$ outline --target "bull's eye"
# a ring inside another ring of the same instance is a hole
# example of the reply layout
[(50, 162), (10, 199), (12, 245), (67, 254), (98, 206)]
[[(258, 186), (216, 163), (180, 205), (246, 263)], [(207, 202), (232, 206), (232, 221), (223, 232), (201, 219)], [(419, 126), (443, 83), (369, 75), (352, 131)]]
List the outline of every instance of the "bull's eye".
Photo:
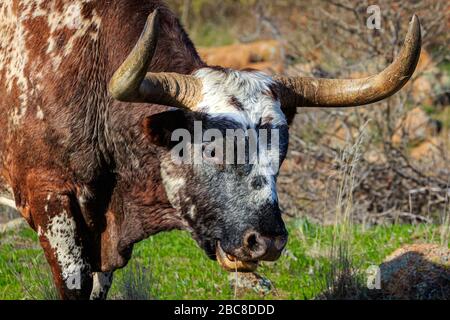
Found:
[(210, 144), (212, 145), (203, 145), (202, 148), (203, 159), (208, 162), (211, 162), (217, 164), (223, 164), (222, 154), (221, 156), (220, 152), (217, 152), (215, 147), (214, 144)]
[(252, 171), (253, 166), (250, 164), (242, 164), (244, 165), (239, 165), (235, 166), (236, 168), (237, 173), (242, 176), (248, 176)]

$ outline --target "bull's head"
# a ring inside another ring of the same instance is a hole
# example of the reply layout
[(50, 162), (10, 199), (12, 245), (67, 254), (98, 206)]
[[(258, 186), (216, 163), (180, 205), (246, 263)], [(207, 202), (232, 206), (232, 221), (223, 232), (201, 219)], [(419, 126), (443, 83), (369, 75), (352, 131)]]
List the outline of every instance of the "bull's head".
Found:
[[(182, 215), (197, 241), (211, 257), (216, 257), (224, 268), (231, 270), (254, 270), (259, 260), (276, 260), (287, 243), (287, 233), (281, 217), (276, 190), (276, 180), (278, 169), (286, 154), (288, 142), (288, 129), (285, 114), (295, 114), (296, 107), (308, 106), (329, 107), (347, 107), (369, 104), (383, 99), (397, 92), (409, 79), (413, 73), (419, 58), (421, 44), (420, 25), (417, 17), (413, 16), (402, 51), (392, 64), (379, 74), (364, 79), (322, 79), (299, 77), (269, 76), (255, 71), (239, 71), (205, 67), (189, 75), (169, 73), (148, 73), (148, 67), (155, 51), (158, 35), (158, 10), (149, 16), (149, 18), (140, 39), (126, 60), (113, 76), (109, 88), (111, 95), (119, 101), (151, 103), (176, 107), (182, 110), (158, 114), (145, 120), (145, 127), (152, 140), (168, 147), (161, 156), (161, 174), (169, 200)], [(174, 161), (174, 144), (166, 140), (178, 127), (194, 135), (196, 121), (201, 121), (201, 135), (211, 129), (226, 136), (221, 143), (231, 142), (232, 147), (239, 143), (234, 134), (230, 137), (225, 134), (226, 129), (243, 129), (243, 145), (249, 145), (252, 135), (248, 133), (250, 129), (256, 130), (253, 136), (260, 140), (259, 129), (265, 129), (268, 136), (276, 130), (277, 144), (269, 138), (265, 146), (256, 148), (254, 153), (246, 152), (239, 163), (238, 157), (225, 157), (231, 151), (226, 146), (220, 155), (210, 153), (197, 163), (195, 147), (200, 145), (200, 155), (210, 150), (211, 138), (208, 142), (190, 140), (183, 152), (192, 156), (193, 161), (182, 163)], [(258, 161), (253, 162), (256, 153)]]

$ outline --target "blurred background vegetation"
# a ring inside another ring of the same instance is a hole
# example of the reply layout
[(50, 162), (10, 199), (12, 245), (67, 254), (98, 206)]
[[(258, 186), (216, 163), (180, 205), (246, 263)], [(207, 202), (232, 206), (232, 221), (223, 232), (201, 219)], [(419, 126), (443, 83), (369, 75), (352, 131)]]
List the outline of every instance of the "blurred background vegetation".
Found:
[[(270, 73), (321, 77), (350, 78), (367, 76), (380, 71), (391, 62), (400, 49), (412, 15), (417, 14), (422, 22), (423, 49), (417, 70), (410, 84), (393, 97), (369, 107), (331, 110), (300, 108), (291, 130), (290, 154), (283, 167), (279, 183), (279, 189), (286, 214), (292, 216), (308, 216), (319, 222), (334, 222), (336, 191), (342, 181), (338, 172), (346, 166), (340, 159), (345, 146), (353, 145), (364, 127), (365, 137), (361, 143), (362, 156), (359, 162), (354, 186), (349, 191), (353, 197), (352, 217), (361, 222), (378, 223), (387, 221), (402, 222), (444, 222), (448, 220), (448, 204), (450, 177), (449, 155), (450, 95), (450, 2), (437, 0), (379, 1), (319, 0), (304, 1), (300, 0), (224, 0), (219, 2), (206, 0), (169, 0), (169, 6), (178, 13), (204, 58), (209, 64), (237, 68), (255, 68)], [(367, 28), (368, 6), (379, 5), (381, 16), (381, 30), (374, 30)]]

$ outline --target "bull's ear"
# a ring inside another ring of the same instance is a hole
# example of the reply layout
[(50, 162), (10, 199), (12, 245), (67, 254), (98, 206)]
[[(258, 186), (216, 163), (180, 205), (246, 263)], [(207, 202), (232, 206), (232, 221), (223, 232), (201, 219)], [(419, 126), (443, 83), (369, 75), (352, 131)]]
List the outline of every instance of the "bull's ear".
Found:
[(180, 110), (173, 110), (155, 114), (145, 118), (143, 122), (144, 131), (150, 142), (161, 147), (165, 147), (170, 149), (180, 141), (172, 141), (172, 134), (175, 130), (180, 129), (188, 129), (188, 121), (186, 111)]

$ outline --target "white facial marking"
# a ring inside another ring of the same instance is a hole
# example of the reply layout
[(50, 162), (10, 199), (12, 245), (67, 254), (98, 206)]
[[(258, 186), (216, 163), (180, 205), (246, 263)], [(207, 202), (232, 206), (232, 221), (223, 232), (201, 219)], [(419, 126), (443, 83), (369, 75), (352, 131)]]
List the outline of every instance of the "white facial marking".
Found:
[[(223, 116), (228, 116), (241, 123), (246, 127), (255, 128), (263, 118), (268, 117), (272, 119), (271, 123), (275, 126), (287, 124), (286, 119), (281, 109), (280, 101), (272, 98), (268, 93), (271, 92), (271, 86), (275, 84), (271, 77), (261, 72), (253, 71), (254, 72), (230, 70), (225, 71), (208, 68), (202, 68), (193, 75), (201, 80), (203, 87), (202, 91), (203, 97), (202, 101), (198, 105), (196, 111), (204, 112), (210, 115)], [(240, 110), (231, 103), (231, 99), (236, 99), (239, 103), (242, 109)]]
[(82, 255), (82, 248), (76, 242), (76, 225), (74, 219), (68, 215), (65, 209), (62, 213), (52, 218), (47, 226), (47, 231), (43, 234), (48, 240), (51, 247), (53, 249), (59, 265), (61, 269), (61, 274), (64, 281), (69, 285), (67, 281), (71, 281), (71, 277), (79, 275), (81, 271), (89, 268)]
[[(242, 124), (243, 129), (254, 129), (266, 119), (270, 119), (270, 124), (275, 127), (287, 125), (287, 121), (281, 109), (280, 101), (271, 95), (271, 88), (275, 84), (271, 77), (261, 72), (252, 71), (218, 70), (207, 68), (202, 68), (193, 75), (202, 80), (203, 88), (203, 99), (198, 105), (196, 111), (204, 112), (214, 117), (227, 117)], [(279, 156), (277, 148), (273, 148), (268, 152), (261, 152), (259, 161), (247, 179), (250, 187), (253, 178), (257, 176), (264, 176), (267, 182), (261, 189), (253, 190), (249, 187), (247, 200), (257, 204), (263, 203), (268, 200), (273, 203), (278, 201), (275, 178), (278, 172), (278, 162)], [(233, 183), (229, 183), (228, 187), (233, 188)], [(232, 194), (236, 190), (228, 190)], [(235, 107), (236, 101), (240, 107)], [(229, 181), (234, 181), (232, 176)]]

